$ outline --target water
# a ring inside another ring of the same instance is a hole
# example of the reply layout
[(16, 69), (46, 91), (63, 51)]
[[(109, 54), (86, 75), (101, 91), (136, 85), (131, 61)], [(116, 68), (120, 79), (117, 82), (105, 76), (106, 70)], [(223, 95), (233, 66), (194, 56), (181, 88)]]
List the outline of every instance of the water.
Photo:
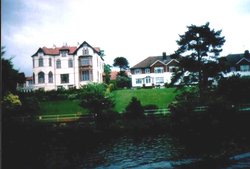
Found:
[[(220, 146), (219, 141), (207, 141), (203, 142), (198, 141), (191, 144), (183, 144), (187, 142), (166, 134), (161, 135), (133, 137), (135, 136), (112, 137), (91, 139), (84, 135), (76, 134), (71, 135), (60, 132), (56, 134), (55, 133), (43, 135), (39, 133), (33, 135), (27, 134), (19, 134), (22, 137), (13, 139), (7, 145), (7, 154), (6, 152), (6, 148), (3, 154), (4, 168), (33, 169), (87, 169), (91, 168), (102, 169), (121, 169), (119, 168), (141, 169), (178, 168), (176, 169), (191, 168), (216, 168), (225, 169), (246, 168), (250, 168), (250, 152), (238, 152), (222, 158), (219, 156), (224, 150)], [(217, 158), (207, 158), (210, 157), (215, 157), (218, 156)]]

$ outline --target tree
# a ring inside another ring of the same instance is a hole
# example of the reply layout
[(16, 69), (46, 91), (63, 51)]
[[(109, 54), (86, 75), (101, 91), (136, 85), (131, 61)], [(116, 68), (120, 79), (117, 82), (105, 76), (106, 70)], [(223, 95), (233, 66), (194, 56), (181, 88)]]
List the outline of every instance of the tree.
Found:
[(79, 96), (81, 101), (80, 104), (83, 108), (85, 108), (89, 109), (90, 112), (97, 116), (101, 115), (103, 113), (101, 112), (112, 110), (114, 106), (114, 103), (111, 97), (111, 96), (106, 93), (106, 88), (104, 84), (91, 83), (81, 88)]
[(114, 59), (114, 61), (113, 66), (118, 67), (120, 68), (120, 72), (123, 70), (127, 70), (125, 69), (129, 68), (129, 64), (126, 58), (122, 57), (118, 57)]
[(12, 59), (14, 58), (6, 59), (2, 56), (5, 54), (4, 47), (1, 47), (1, 64), (0, 64), (2, 67), (2, 91), (3, 95), (7, 94), (9, 92), (15, 93), (16, 91), (17, 83), (24, 83), (25, 81), (25, 77), (24, 73), (19, 73), (18, 70), (17, 70), (13, 68)]
[(105, 78), (104, 79), (106, 84), (109, 84), (111, 75), (111, 66), (108, 64), (104, 64), (104, 68)]
[(140, 99), (139, 101), (136, 97), (132, 97), (131, 101), (127, 107), (126, 106), (126, 111), (124, 115), (127, 118), (131, 119), (135, 119), (144, 117), (144, 109), (142, 105), (141, 104)]
[[(186, 27), (189, 29), (183, 35), (179, 35), (181, 39), (176, 41), (179, 47), (175, 53), (177, 55), (183, 54), (183, 57), (180, 62), (181, 67), (193, 73), (198, 73), (198, 78), (200, 94), (201, 94), (202, 88), (207, 86), (207, 81), (208, 77), (218, 73), (219, 69), (216, 73), (211, 73), (212, 67), (219, 65), (218, 58), (219, 54), (222, 50), (221, 46), (222, 47), (225, 41), (224, 37), (220, 35), (222, 30), (216, 31), (214, 29), (210, 30), (209, 23), (204, 24), (206, 25), (199, 26), (193, 25)], [(217, 66), (216, 70), (219, 68)]]

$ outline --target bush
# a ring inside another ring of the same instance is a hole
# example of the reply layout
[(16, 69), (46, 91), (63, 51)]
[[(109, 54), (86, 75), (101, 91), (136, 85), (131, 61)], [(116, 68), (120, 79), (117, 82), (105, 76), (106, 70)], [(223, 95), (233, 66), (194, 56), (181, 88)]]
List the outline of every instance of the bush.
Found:
[(126, 110), (124, 116), (129, 119), (136, 119), (144, 117), (144, 111), (143, 106), (142, 106), (140, 101), (135, 97), (132, 97), (131, 101), (126, 108)]

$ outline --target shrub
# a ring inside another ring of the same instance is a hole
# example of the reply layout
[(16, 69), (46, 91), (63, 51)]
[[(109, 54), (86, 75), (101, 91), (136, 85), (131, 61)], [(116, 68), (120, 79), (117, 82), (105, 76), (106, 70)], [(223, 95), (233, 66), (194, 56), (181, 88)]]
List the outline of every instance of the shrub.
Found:
[(131, 101), (126, 108), (126, 110), (124, 116), (127, 118), (132, 119), (136, 119), (144, 117), (144, 111), (143, 106), (142, 106), (140, 101), (135, 97), (132, 97)]

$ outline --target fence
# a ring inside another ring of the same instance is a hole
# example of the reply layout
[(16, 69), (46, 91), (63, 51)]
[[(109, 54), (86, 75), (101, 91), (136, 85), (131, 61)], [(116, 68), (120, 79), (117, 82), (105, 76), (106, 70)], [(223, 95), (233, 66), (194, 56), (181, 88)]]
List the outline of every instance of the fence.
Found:
[(38, 120), (40, 121), (53, 122), (68, 122), (80, 120), (82, 121), (86, 120), (85, 121), (91, 120), (94, 118), (90, 115), (83, 115), (79, 114), (75, 113), (77, 114), (69, 114), (53, 115), (44, 115), (38, 116)]
[(145, 110), (144, 113), (146, 115), (152, 115), (150, 114), (157, 115), (165, 115), (170, 114), (170, 113), (169, 109), (151, 109), (149, 110)]

